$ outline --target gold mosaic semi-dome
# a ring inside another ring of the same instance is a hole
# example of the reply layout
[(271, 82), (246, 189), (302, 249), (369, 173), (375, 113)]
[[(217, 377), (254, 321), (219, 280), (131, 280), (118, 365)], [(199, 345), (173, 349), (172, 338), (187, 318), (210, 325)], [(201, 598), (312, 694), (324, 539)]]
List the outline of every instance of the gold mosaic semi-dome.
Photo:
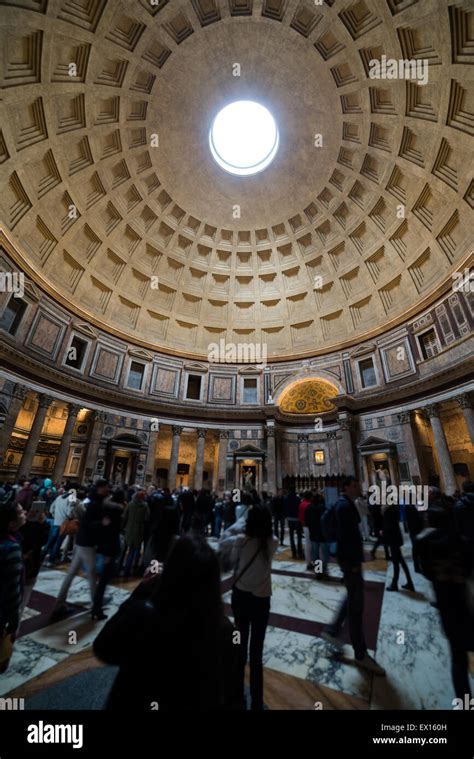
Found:
[[(452, 284), (452, 273), (462, 266), (472, 244), (474, 99), (473, 11), (470, 2), (443, 3), (420, 0), (328, 0), (321, 5), (305, 0), (148, 0), (0, 0), (3, 61), (0, 112), (0, 221), (15, 244), (19, 262), (34, 281), (84, 317), (137, 344), (206, 358), (209, 345), (221, 341), (266, 344), (269, 358), (314, 354), (358, 342), (404, 320)], [(226, 103), (241, 99), (258, 100), (270, 110), (278, 125), (281, 146), (268, 169), (252, 177), (235, 177), (222, 170), (211, 157), (208, 136), (213, 117)], [(427, 59), (429, 81), (370, 78), (370, 60)]]
[(296, 382), (292, 384), (283, 391), (278, 401), (279, 411), (289, 414), (314, 414), (327, 412), (335, 409), (335, 405), (331, 399), (335, 398), (339, 393), (337, 388), (329, 382), (321, 379), (309, 379)]

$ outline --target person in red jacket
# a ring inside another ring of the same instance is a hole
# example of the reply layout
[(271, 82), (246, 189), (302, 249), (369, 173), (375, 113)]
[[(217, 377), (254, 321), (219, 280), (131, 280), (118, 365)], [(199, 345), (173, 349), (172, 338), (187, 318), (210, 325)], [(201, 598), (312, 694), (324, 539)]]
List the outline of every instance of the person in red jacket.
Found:
[(306, 569), (311, 572), (313, 568), (312, 559), (311, 542), (310, 540), (309, 529), (305, 524), (305, 512), (311, 502), (312, 493), (306, 490), (303, 494), (303, 500), (300, 502), (298, 510), (298, 518), (303, 530), (304, 537), (305, 541), (304, 545), (306, 564), (307, 564)]

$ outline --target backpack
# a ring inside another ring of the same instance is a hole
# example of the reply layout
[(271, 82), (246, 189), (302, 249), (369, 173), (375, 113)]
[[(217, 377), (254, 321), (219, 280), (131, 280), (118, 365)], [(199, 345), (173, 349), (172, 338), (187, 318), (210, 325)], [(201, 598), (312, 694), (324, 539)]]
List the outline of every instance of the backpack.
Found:
[(321, 517), (321, 528), (324, 538), (327, 543), (333, 543), (337, 542), (338, 536), (338, 522), (336, 508), (334, 504), (333, 506), (326, 508)]

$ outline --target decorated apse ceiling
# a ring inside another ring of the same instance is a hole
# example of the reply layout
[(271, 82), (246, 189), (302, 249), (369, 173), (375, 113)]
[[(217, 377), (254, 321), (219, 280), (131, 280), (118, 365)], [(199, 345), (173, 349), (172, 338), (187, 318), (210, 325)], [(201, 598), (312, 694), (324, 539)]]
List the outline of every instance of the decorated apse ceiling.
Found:
[[(264, 343), (269, 357), (307, 355), (354, 343), (399, 322), (428, 302), (464, 261), (472, 244), (474, 99), (474, 13), (471, 1), (431, 0), (263, 0), (0, 0), (2, 67), (0, 114), (0, 219), (28, 273), (52, 295), (91, 320), (139, 344), (205, 357), (210, 343)], [(233, 176), (216, 164), (209, 149), (209, 129), (218, 111), (234, 100), (253, 100), (269, 109), (279, 129), (279, 150), (270, 165), (256, 176)], [(373, 61), (384, 60), (408, 59), (428, 65), (426, 78), (373, 78)]]

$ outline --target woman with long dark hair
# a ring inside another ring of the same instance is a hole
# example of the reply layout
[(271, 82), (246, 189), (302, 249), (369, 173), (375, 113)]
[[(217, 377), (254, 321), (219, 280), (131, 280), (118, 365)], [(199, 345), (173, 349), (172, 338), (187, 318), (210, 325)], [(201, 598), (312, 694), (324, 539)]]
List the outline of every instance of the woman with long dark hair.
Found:
[(272, 558), (278, 544), (277, 538), (273, 535), (271, 513), (266, 507), (255, 506), (249, 510), (244, 533), (239, 535), (224, 535), (220, 545), (225, 547), (226, 543), (232, 541), (231, 561), (235, 564), (235, 570), (232, 594), (232, 607), (236, 626), (240, 634), (240, 692), (243, 699), (244, 691), (244, 677), (250, 639), (250, 689), (252, 710), (263, 710), (263, 647), (270, 610), (270, 599), (272, 591), (271, 580), (271, 568)]
[(108, 700), (107, 708), (124, 710), (201, 711), (243, 708), (239, 700), (238, 659), (238, 646), (233, 642), (234, 628), (224, 614), (220, 586), (220, 570), (217, 556), (202, 535), (188, 533), (176, 541), (165, 562), (162, 574), (142, 583), (106, 625), (94, 642), (94, 653), (103, 661), (120, 667)]

